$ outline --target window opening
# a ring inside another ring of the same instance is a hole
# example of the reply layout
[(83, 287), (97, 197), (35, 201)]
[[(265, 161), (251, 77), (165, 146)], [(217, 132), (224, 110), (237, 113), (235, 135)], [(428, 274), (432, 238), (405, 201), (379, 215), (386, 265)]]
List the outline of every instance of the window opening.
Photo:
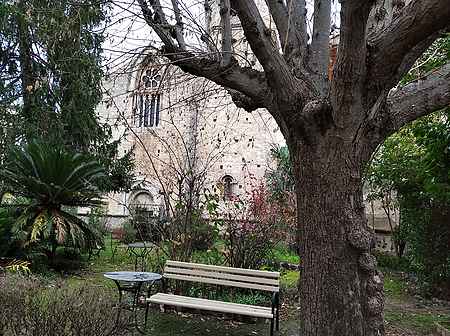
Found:
[(139, 127), (154, 127), (158, 126), (160, 122), (161, 102), (161, 94), (157, 91), (161, 85), (162, 77), (160, 73), (160, 69), (148, 69), (143, 74), (141, 78), (141, 84), (137, 93), (136, 106), (134, 109), (135, 117), (135, 125)]
[(224, 189), (224, 199), (226, 200), (230, 200), (232, 197), (234, 193), (233, 192), (233, 188), (234, 184), (233, 179), (231, 176), (227, 175), (225, 176), (224, 176), (222, 180)]

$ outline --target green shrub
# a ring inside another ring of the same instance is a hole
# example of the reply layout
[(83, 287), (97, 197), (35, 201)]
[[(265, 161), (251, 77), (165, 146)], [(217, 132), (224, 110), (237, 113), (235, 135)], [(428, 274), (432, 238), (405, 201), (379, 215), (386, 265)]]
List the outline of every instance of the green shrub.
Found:
[(122, 241), (124, 244), (128, 244), (136, 241), (137, 233), (137, 232), (131, 220), (126, 220), (123, 224), (124, 235), (123, 236)]
[(450, 298), (450, 251), (449, 247), (450, 237), (450, 206), (445, 206), (439, 207), (435, 206), (430, 208), (410, 209), (402, 211), (402, 220), (408, 221), (410, 229), (409, 232), (409, 246), (408, 257), (411, 263), (411, 269), (419, 276), (419, 287), (423, 290), (423, 294), (427, 294)]
[(0, 208), (0, 257), (5, 257), (16, 256), (20, 251), (20, 245), (18, 241), (14, 237), (12, 230), (16, 217), (14, 214), (14, 209), (10, 208)]
[(280, 281), (282, 288), (287, 289), (297, 289), (298, 285), (299, 277), (299, 272), (297, 271), (284, 271), (281, 276)]
[(23, 260), (14, 259), (9, 262), (8, 262), (4, 268), (5, 271), (8, 272), (26, 275), (31, 273), (29, 266), (30, 266), (30, 262)]
[(268, 256), (270, 259), (276, 262), (287, 262), (291, 264), (299, 264), (300, 260), (300, 257), (288, 247), (282, 244), (278, 244), (276, 247), (271, 250)]
[(192, 262), (197, 263), (215, 265), (224, 265), (226, 261), (224, 256), (222, 252), (218, 251), (220, 250), (214, 247), (209, 250), (205, 251), (194, 251), (192, 257)]
[(210, 223), (200, 218), (194, 224), (192, 232), (192, 249), (199, 251), (206, 251), (211, 248), (214, 243), (217, 239), (219, 235), (219, 231), (217, 225), (214, 223)]
[(205, 298), (212, 300), (217, 300), (227, 302), (231, 302), (243, 304), (268, 306), (271, 302), (272, 293), (255, 290), (240, 288), (233, 288), (221, 286), (198, 284), (193, 284), (186, 289), (186, 295), (193, 297)]
[(398, 256), (391, 255), (384, 253), (376, 253), (375, 255), (377, 259), (378, 266), (384, 269), (385, 269), (393, 271), (399, 271), (408, 272), (410, 269), (410, 263), (408, 259), (404, 257), (396, 257)]
[(17, 147), (12, 150), (6, 166), (0, 170), (0, 177), (15, 196), (23, 197), (29, 200), (29, 204), (23, 205), (21, 213), (14, 223), (12, 231), (20, 240), (24, 240), (29, 245), (35, 245), (45, 250), (50, 259), (54, 257), (58, 246), (88, 247), (95, 242), (102, 241), (97, 232), (81, 219), (67, 209), (78, 207), (97, 206), (101, 204), (101, 193), (95, 183), (105, 176), (104, 170), (97, 161), (93, 160), (89, 157), (67, 151), (64, 147), (53, 146), (43, 143), (33, 142), (21, 147)]
[(88, 216), (88, 223), (91, 228), (95, 229), (98, 234), (99, 234), (100, 240), (104, 239), (109, 231), (108, 230), (106, 226), (107, 222), (106, 217), (106, 211), (104, 208), (100, 207), (93, 207), (90, 212)]

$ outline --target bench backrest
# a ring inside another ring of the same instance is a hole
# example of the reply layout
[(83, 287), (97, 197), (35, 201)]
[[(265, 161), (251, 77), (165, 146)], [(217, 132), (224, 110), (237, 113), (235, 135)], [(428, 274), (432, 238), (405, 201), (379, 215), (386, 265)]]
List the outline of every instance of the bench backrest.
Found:
[(254, 289), (272, 292), (279, 292), (279, 272), (273, 272), (220, 266), (201, 264), (173, 261), (167, 261), (164, 270), (164, 277), (168, 279), (182, 280), (196, 282), (244, 288)]

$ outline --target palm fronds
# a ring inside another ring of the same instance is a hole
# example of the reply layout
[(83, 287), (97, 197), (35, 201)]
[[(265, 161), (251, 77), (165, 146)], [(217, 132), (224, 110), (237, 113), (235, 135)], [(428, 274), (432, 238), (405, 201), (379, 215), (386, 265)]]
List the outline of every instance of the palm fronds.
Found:
[(72, 154), (61, 148), (50, 147), (39, 143), (31, 143), (23, 147), (19, 147), (12, 150), (7, 167), (0, 172), (0, 176), (10, 188), (14, 195), (36, 200), (39, 204), (52, 206), (60, 204), (68, 206), (95, 206), (100, 204), (100, 193), (96, 185), (97, 180), (105, 176), (103, 168), (96, 161), (79, 154)]
[(14, 223), (13, 231), (17, 237), (25, 238), (25, 244), (29, 244), (44, 241), (49, 243), (54, 251), (56, 245), (69, 245), (73, 247), (87, 247), (100, 241), (100, 235), (80, 218), (64, 210), (64, 207), (82, 207), (97, 206), (101, 204), (101, 193), (96, 183), (105, 176), (103, 168), (95, 161), (85, 156), (68, 152), (62, 148), (49, 147), (41, 143), (31, 143), (23, 147), (19, 147), (12, 150), (7, 167), (0, 171), (0, 177), (9, 187), (14, 196), (21, 196), (31, 200), (30, 204), (24, 206), (21, 214)]

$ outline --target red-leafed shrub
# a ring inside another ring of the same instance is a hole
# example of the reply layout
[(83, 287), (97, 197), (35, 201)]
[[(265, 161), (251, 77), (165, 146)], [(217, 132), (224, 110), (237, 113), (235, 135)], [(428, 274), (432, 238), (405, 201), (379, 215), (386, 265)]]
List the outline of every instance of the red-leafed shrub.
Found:
[[(286, 241), (287, 236), (286, 227), (292, 226), (291, 221), (295, 221), (295, 209), (292, 216), (291, 209), (286, 209), (276, 202), (271, 202), (266, 188), (261, 184), (247, 195), (245, 200), (241, 197), (235, 197), (232, 201), (228, 202), (224, 217), (223, 230), (223, 236), (226, 246), (225, 253), (228, 264), (233, 267), (248, 268), (259, 268), (264, 260), (270, 253), (275, 246), (281, 241)], [(291, 234), (295, 237), (295, 233), (288, 232)]]

